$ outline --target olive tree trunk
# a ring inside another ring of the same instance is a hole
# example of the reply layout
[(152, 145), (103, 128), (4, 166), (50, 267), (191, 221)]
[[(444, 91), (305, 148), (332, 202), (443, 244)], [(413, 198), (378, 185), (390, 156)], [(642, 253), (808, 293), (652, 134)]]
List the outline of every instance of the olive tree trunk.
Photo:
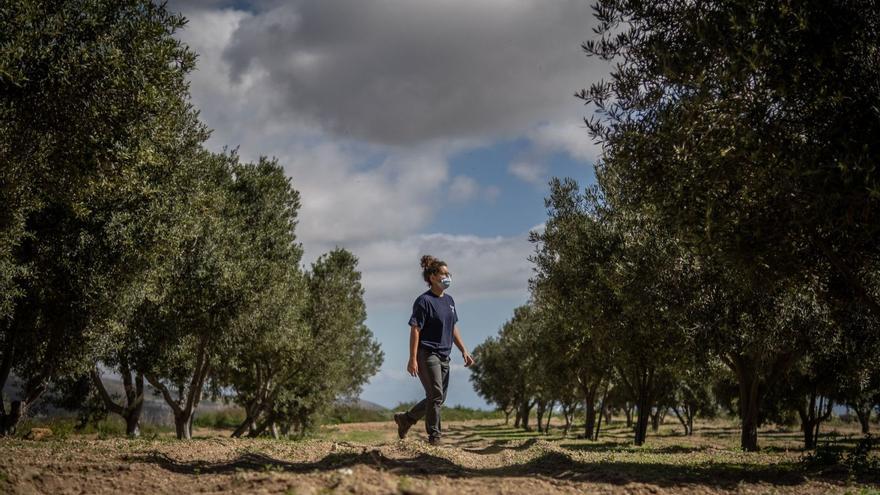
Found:
[(160, 391), (167, 404), (171, 407), (174, 416), (175, 428), (178, 439), (192, 439), (192, 423), (194, 415), (200, 401), (203, 388), (210, 369), (210, 363), (207, 357), (207, 350), (203, 348), (197, 359), (193, 375), (189, 384), (189, 388), (186, 392), (181, 388), (178, 392), (179, 399), (175, 400), (166, 385), (152, 374), (144, 374), (147, 381), (155, 388)]
[(140, 436), (139, 422), (144, 404), (144, 375), (137, 371), (132, 379), (132, 371), (128, 365), (127, 360), (121, 358), (119, 370), (123, 381), (125, 396), (125, 405), (117, 404), (106, 389), (96, 366), (90, 372), (91, 379), (108, 411), (120, 415), (126, 423), (126, 433), (129, 437), (136, 438)]

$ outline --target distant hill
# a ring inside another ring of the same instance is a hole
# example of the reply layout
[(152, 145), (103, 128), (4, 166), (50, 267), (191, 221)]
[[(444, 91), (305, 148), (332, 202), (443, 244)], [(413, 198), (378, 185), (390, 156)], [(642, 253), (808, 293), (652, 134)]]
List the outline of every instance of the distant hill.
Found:
[(336, 401), (336, 404), (340, 406), (355, 407), (369, 411), (384, 412), (390, 411), (389, 409), (376, 403), (357, 398), (341, 398)]
[[(144, 408), (142, 414), (142, 422), (148, 424), (166, 425), (170, 426), (174, 424), (171, 410), (158, 391), (148, 384), (145, 384), (145, 391)], [(352, 407), (374, 412), (386, 412), (390, 410), (381, 405), (358, 398), (342, 398), (335, 401), (338, 406)], [(105, 387), (110, 395), (121, 401), (124, 396), (124, 386), (120, 378), (114, 375), (105, 374), (102, 379)], [(200, 402), (196, 415), (239, 408), (235, 405), (203, 398)], [(62, 409), (58, 409), (41, 400), (35, 405), (34, 410), (38, 415), (51, 417), (58, 416), (66, 416), (73, 413)], [(11, 376), (3, 390), (4, 396), (7, 400), (19, 396), (21, 384), (17, 377)]]
[[(173, 412), (165, 402), (160, 392), (145, 382), (145, 391), (144, 406), (141, 418), (142, 423), (173, 426)], [(54, 407), (48, 401), (40, 399), (33, 407), (31, 413), (40, 416), (50, 417), (63, 416), (70, 416), (73, 412)], [(124, 385), (119, 377), (112, 375), (104, 375), (102, 381), (109, 394), (122, 403), (124, 395)], [(238, 407), (231, 404), (225, 404), (221, 401), (213, 401), (209, 399), (202, 399), (196, 412), (196, 417), (201, 413), (232, 409)], [(21, 387), (21, 381), (16, 376), (11, 376), (3, 390), (5, 400), (11, 400), (20, 395)], [(43, 399), (51, 394), (51, 390), (44, 395)]]

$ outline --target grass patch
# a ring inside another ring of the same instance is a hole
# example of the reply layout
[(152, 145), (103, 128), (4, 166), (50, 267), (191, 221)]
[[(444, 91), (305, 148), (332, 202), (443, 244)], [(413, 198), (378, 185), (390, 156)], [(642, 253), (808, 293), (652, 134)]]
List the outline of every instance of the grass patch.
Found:
[(319, 423), (324, 424), (337, 424), (350, 423), (373, 422), (389, 421), (391, 416), (390, 412), (386, 410), (367, 409), (355, 406), (347, 405), (337, 405), (332, 408), (320, 418)]
[(338, 429), (331, 428), (323, 431), (318, 435), (318, 438), (334, 441), (341, 442), (368, 443), (378, 443), (386, 440), (386, 435), (384, 431), (364, 430), (341, 431)]
[(237, 408), (231, 408), (205, 412), (197, 412), (193, 420), (193, 425), (197, 427), (223, 429), (233, 429), (239, 426), (245, 419), (245, 413), (243, 409)]
[(77, 419), (70, 417), (56, 417), (54, 418), (29, 418), (20, 422), (16, 430), (16, 437), (22, 439), (26, 437), (33, 428), (49, 428), (52, 432), (51, 439), (63, 440), (76, 432)]
[[(442, 408), (441, 415), (442, 420), (447, 421), (489, 420), (494, 419), (504, 419), (504, 414), (500, 411), (488, 411), (469, 408), (459, 405), (454, 406), (445, 406)], [(395, 412), (400, 412), (407, 411), (417, 403), (413, 402), (401, 402), (392, 410)]]
[[(126, 436), (126, 425), (122, 418), (117, 415), (110, 415), (106, 419), (80, 427), (77, 420), (71, 417), (37, 418), (29, 418), (20, 423), (16, 432), (16, 437), (22, 439), (26, 437), (32, 428), (47, 428), (53, 431), (49, 439), (61, 441), (73, 436), (89, 436), (93, 435), (100, 439)], [(139, 425), (141, 435), (147, 437), (156, 436), (173, 431), (172, 427), (145, 423)]]

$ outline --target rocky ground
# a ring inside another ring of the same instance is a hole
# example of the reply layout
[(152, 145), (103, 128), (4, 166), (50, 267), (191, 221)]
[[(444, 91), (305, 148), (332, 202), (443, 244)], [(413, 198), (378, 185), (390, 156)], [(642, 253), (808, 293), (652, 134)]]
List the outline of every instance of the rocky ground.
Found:
[(679, 436), (671, 427), (650, 438), (647, 447), (631, 447), (624, 427), (610, 428), (599, 442), (563, 438), (557, 431), (548, 436), (516, 430), (494, 421), (452, 423), (448, 426), (444, 446), (429, 446), (415, 429), (406, 440), (398, 440), (392, 423), (349, 424), (326, 429), (316, 438), (299, 441), (260, 439), (231, 439), (216, 431), (198, 431), (196, 440), (180, 441), (164, 436), (138, 440), (86, 438), (74, 435), (40, 440), (0, 439), (0, 493), (30, 494), (35, 493), (273, 493), (457, 494), (632, 493), (879, 493), (877, 481), (869, 477), (858, 479), (832, 472), (813, 472), (801, 466), (796, 431), (762, 432), (764, 448), (761, 453), (746, 453), (734, 448), (736, 431), (732, 426), (705, 427), (694, 437)]

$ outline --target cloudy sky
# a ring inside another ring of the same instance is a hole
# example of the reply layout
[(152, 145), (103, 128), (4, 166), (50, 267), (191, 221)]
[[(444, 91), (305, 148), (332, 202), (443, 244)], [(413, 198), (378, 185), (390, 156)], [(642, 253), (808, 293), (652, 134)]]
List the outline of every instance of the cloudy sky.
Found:
[[(336, 246), (347, 248), (359, 257), (368, 308), (368, 324), (385, 351), (385, 365), (363, 390), (362, 398), (387, 406), (419, 398), (423, 391), (417, 380), (406, 375), (409, 312), (413, 301), (425, 288), (420, 276), (420, 255), (433, 254), (449, 263), (463, 338), (471, 349), (495, 332), (528, 297), (527, 282), (531, 275), (529, 231), (540, 227), (546, 216), (543, 201), (550, 176), (569, 176), (585, 184), (594, 180), (592, 167), (597, 151), (582, 124), (588, 110), (572, 95), (609, 71), (600, 62), (585, 58), (579, 45), (592, 36), (593, 19), (588, 1), (548, 0), (404, 0), (224, 1), (172, 0), (168, 7), (182, 12), (190, 21), (179, 37), (199, 54), (198, 69), (191, 75), (191, 93), (205, 123), (213, 129), (210, 148), (236, 147), (247, 161), (264, 155), (277, 157), (303, 198), (298, 235), (305, 248), (306, 264)], [(455, 350), (448, 404), (488, 407), (474, 392)]]

